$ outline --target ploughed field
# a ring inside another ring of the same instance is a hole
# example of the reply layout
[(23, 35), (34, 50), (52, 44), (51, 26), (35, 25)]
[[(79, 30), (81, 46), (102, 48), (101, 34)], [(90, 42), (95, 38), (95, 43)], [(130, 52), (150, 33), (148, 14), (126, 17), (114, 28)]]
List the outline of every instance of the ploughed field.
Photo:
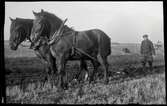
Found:
[[(36, 104), (45, 103), (58, 103), (62, 104), (65, 103), (80, 104), (84, 103), (89, 104), (99, 104), (103, 103), (118, 104), (136, 103), (145, 104), (166, 104), (165, 97), (166, 99), (165, 82), (165, 66), (163, 48), (156, 50), (157, 55), (155, 56), (153, 66), (154, 64), (154, 69), (151, 73), (148, 69), (146, 71), (142, 71), (142, 68), (140, 62), (141, 57), (139, 54), (139, 49), (140, 45), (136, 44), (122, 44), (112, 45), (112, 54), (108, 57), (108, 61), (110, 65), (109, 68), (109, 84), (105, 85), (103, 84), (102, 79), (103, 72), (100, 67), (97, 71), (95, 83), (90, 84), (86, 81), (80, 84), (75, 80), (75, 77), (78, 73), (80, 69), (78, 61), (68, 61), (66, 66), (66, 70), (68, 73), (69, 89), (63, 92), (58, 92), (56, 86), (51, 87), (50, 83), (44, 82), (45, 80), (46, 74), (44, 66), (40, 60), (36, 58), (32, 50), (27, 50), (29, 49), (21, 47), (16, 51), (10, 50), (8, 46), (8, 42), (5, 42), (5, 71), (6, 85), (7, 85), (6, 89), (7, 103), (26, 103), (31, 104), (38, 103)], [(132, 53), (124, 53), (121, 49), (127, 47)], [(89, 69), (91, 70), (93, 69), (92, 65), (88, 60), (87, 64)]]

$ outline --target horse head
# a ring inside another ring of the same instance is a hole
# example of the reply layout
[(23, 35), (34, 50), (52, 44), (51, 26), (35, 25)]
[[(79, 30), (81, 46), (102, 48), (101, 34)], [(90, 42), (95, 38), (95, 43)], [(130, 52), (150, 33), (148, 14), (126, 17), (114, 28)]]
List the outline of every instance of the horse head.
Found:
[(50, 31), (51, 27), (49, 22), (48, 22), (46, 18), (41, 16), (41, 17), (36, 18), (33, 22), (33, 26), (31, 32), (30, 38), (32, 42), (31, 48), (34, 48), (34, 44), (41, 38), (39, 37), (45, 37), (45, 36), (49, 38)]
[(14, 19), (10, 18), (11, 21), (10, 32), (9, 45), (12, 50), (17, 50), (19, 44), (21, 44), (25, 39), (26, 41), (26, 33), (24, 28), (24, 24), (21, 20), (21, 19), (18, 18)]
[(32, 42), (35, 43), (31, 46), (33, 49), (33, 45), (39, 40), (41, 36), (44, 37), (42, 36), (46, 36), (49, 38), (47, 39), (52, 39), (53, 37), (54, 34), (55, 36), (55, 32), (59, 32), (61, 29), (61, 28), (63, 21), (53, 14), (50, 13), (43, 10), (40, 11), (42, 12), (37, 12), (39, 13), (33, 11), (34, 17), (35, 15), (35, 20), (33, 22), (33, 26), (31, 32), (31, 37), (30, 37)]
[(58, 30), (62, 22), (62, 20), (53, 14), (43, 10), (42, 8), (41, 11), (42, 12), (34, 12), (33, 10), (33, 13), (35, 17), (35, 19), (33, 23), (33, 26), (31, 34), (31, 39), (33, 42), (33, 38), (37, 38), (39, 36), (46, 36), (50, 37), (53, 36), (54, 32)]

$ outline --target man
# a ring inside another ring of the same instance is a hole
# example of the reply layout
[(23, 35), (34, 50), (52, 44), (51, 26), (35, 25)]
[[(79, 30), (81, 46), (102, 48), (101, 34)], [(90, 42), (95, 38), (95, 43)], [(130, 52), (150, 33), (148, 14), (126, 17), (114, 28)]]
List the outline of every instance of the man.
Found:
[(153, 56), (151, 55), (155, 55), (155, 51), (152, 41), (151, 42), (148, 38), (148, 35), (146, 34), (144, 35), (143, 36), (144, 40), (142, 41), (141, 46), (141, 50), (140, 51), (142, 56), (142, 60), (143, 70), (145, 70), (145, 66), (147, 62), (149, 63), (150, 71), (154, 70), (153, 69), (152, 64), (153, 60)]

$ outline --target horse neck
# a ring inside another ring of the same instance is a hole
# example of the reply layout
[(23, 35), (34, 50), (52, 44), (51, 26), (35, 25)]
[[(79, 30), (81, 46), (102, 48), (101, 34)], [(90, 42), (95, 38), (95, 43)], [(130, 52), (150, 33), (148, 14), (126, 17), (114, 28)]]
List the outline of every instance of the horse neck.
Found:
[[(54, 25), (53, 23), (54, 23), (53, 21), (51, 25), (50, 23), (51, 27), (51, 30), (49, 36), (49, 38), (51, 38), (55, 32), (59, 30), (60, 26), (62, 23), (61, 21), (61, 24), (56, 24), (56, 21)], [(74, 31), (72, 28), (70, 28), (66, 25), (65, 24), (63, 33)]]
[(49, 37), (53, 36), (54, 33), (56, 33), (54, 32), (58, 30), (62, 22), (60, 19), (55, 19), (51, 17), (47, 17), (46, 19), (47, 19), (49, 25), (50, 23), (50, 29), (51, 27)]

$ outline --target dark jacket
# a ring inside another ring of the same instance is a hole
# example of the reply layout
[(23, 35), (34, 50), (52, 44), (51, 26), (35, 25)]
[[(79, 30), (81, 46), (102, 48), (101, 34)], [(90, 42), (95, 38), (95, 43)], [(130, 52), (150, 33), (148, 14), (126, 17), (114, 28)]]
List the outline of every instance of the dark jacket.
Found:
[(153, 55), (154, 54), (155, 56), (155, 50), (153, 44), (150, 40), (146, 39), (148, 40), (143, 40), (141, 44), (141, 50), (140, 51), (142, 55)]

